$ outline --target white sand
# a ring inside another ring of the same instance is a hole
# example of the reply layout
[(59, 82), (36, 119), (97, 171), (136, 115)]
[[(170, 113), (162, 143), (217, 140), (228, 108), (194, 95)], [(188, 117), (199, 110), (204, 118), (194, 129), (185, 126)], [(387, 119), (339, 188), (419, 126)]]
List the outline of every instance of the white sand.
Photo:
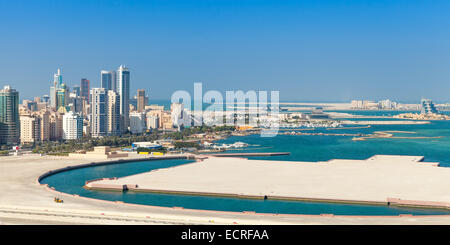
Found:
[(416, 162), (422, 157), (406, 156), (383, 156), (379, 155), (366, 160), (334, 160), (327, 162), (291, 162), (252, 160), (237, 158), (210, 158), (201, 162), (144, 173), (113, 180), (104, 180), (93, 183), (112, 184), (137, 184), (140, 189), (213, 193), (267, 196), (278, 196), (302, 198), (336, 199), (347, 200), (384, 202), (389, 198), (397, 198), (408, 200), (443, 202), (450, 202), (450, 168), (436, 167), (436, 163)]

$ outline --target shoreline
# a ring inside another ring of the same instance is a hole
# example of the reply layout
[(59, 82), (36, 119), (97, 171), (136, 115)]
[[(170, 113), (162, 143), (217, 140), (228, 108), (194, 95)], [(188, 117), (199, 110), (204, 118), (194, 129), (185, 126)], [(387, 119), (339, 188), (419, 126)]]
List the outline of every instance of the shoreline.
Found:
[[(134, 192), (153, 193), (167, 194), (184, 195), (222, 197), (246, 199), (271, 200), (293, 201), (314, 202), (340, 204), (353, 204), (383, 206), (395, 206), (411, 208), (439, 209), (444, 210), (450, 209), (450, 202), (428, 201), (420, 201), (408, 199), (392, 198), (388, 197), (382, 201), (364, 199), (320, 198), (316, 197), (294, 196), (290, 196), (271, 194), (264, 195), (262, 194), (250, 194), (242, 192), (236, 193), (205, 191), (184, 190), (178, 189), (169, 189), (142, 187), (140, 183), (129, 184), (128, 182), (110, 183), (98, 183), (101, 182), (112, 182), (123, 179), (129, 178), (130, 176), (120, 178), (106, 179), (87, 181), (84, 188), (88, 189), (97, 190), (128, 191)], [(133, 175), (138, 177), (141, 175), (156, 173), (156, 169), (149, 172)], [(414, 160), (419, 162), (423, 159), (422, 157), (417, 158)], [(181, 166), (175, 166), (170, 169), (176, 169)], [(439, 164), (432, 163), (431, 167)], [(429, 165), (431, 163), (425, 163), (425, 165)], [(375, 160), (375, 157), (370, 158)], [(189, 165), (195, 164), (194, 162)]]
[[(0, 221), (5, 223), (11, 219), (16, 220), (14, 224), (43, 223), (62, 224), (66, 223), (79, 224), (229, 224), (315, 224), (396, 224), (450, 224), (450, 215), (445, 214), (431, 215), (426, 214), (408, 215), (403, 214), (397, 215), (344, 215), (322, 214), (282, 214), (256, 213), (252, 211), (244, 211), (240, 212), (232, 211), (203, 210), (174, 207), (168, 207), (125, 203), (118, 201), (110, 201), (86, 197), (60, 192), (44, 184), (37, 183), (37, 179), (46, 173), (60, 169), (67, 170), (67, 166), (85, 165), (91, 163), (87, 160), (71, 159), (67, 157), (41, 156), (30, 154), (31, 155), (0, 157), (1, 165), (6, 171), (0, 172), (0, 188), (3, 193), (0, 203)], [(64, 204), (57, 204), (52, 201), (56, 195), (64, 198)], [(91, 159), (98, 164), (102, 160), (96, 159)], [(8, 188), (12, 183), (16, 187), (12, 189)], [(16, 176), (11, 179), (7, 176)], [(110, 164), (103, 160), (104, 164)]]

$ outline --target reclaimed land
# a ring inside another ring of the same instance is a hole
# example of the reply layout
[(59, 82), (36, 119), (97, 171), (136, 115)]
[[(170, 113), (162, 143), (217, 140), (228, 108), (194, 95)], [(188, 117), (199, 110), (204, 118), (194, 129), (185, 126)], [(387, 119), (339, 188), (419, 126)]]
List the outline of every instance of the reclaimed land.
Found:
[(242, 158), (227, 158), (209, 157), (203, 161), (149, 172), (116, 179), (104, 179), (90, 182), (84, 187), (92, 189), (108, 189), (178, 194), (267, 199), (310, 201), (345, 203), (353, 203), (383, 205), (398, 205), (416, 207), (442, 208), (446, 209), (450, 208), (450, 192), (443, 186), (450, 186), (450, 168), (439, 168), (438, 163), (422, 162), (423, 157), (417, 156), (399, 156), (377, 155), (365, 160), (333, 160), (325, 162), (290, 162), (259, 160), (250, 160)]

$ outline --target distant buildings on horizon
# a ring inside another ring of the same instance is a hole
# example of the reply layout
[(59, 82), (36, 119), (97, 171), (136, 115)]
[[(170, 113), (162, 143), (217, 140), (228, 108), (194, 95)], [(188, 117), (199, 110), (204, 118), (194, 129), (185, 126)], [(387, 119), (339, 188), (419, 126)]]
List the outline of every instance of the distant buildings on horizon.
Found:
[(351, 103), (351, 108), (354, 109), (397, 109), (398, 103), (396, 102), (394, 102), (388, 99), (384, 100), (382, 100), (377, 102), (373, 101), (363, 100), (352, 100)]

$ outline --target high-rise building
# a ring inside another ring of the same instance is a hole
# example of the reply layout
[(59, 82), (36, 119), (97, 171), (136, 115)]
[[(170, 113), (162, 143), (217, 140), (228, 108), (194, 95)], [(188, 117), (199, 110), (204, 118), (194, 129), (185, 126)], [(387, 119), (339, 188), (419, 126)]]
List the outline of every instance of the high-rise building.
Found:
[(9, 86), (5, 86), (4, 89), (0, 90), (0, 144), (14, 145), (19, 143), (20, 135), (20, 130), (19, 107), (19, 92), (13, 89)]
[(159, 118), (160, 124), (163, 129), (172, 129), (174, 127), (173, 120), (171, 113), (163, 111), (160, 117)]
[(20, 116), (20, 140), (22, 144), (27, 143), (32, 143), (39, 142), (41, 138), (41, 120), (39, 117), (30, 115), (23, 115), (25, 116)]
[(182, 103), (172, 103), (171, 106), (171, 114), (172, 118), (173, 126), (178, 127), (184, 125), (185, 115), (184, 111), (184, 107)]
[(439, 114), (439, 112), (435, 106), (431, 99), (422, 99), (421, 102), (421, 106), (422, 106), (421, 110), (421, 114)]
[(137, 92), (137, 112), (143, 112), (145, 109), (145, 90), (141, 89), (138, 89)]
[(62, 139), (63, 133), (63, 118), (60, 113), (54, 112), (50, 114), (50, 140), (55, 141)]
[(107, 103), (108, 103), (106, 90), (103, 88), (93, 88), (91, 91), (91, 125), (90, 123), (92, 137), (96, 137), (105, 136), (108, 130)]
[(143, 133), (146, 127), (145, 126), (145, 114), (143, 113), (137, 112), (133, 112), (131, 113), (130, 114), (130, 131), (134, 134), (138, 134)]
[(68, 98), (68, 90), (65, 84), (63, 82), (56, 91), (56, 103), (55, 107), (57, 111), (58, 109), (59, 111), (60, 107), (64, 107), (67, 106)]
[(83, 117), (80, 115), (71, 111), (70, 111), (63, 116), (63, 134), (62, 138), (65, 139), (78, 139), (82, 137), (83, 135)]
[(23, 100), (22, 105), (30, 111), (36, 111), (37, 109), (37, 102), (28, 100)]
[(77, 112), (82, 112), (83, 106), (83, 99), (74, 92), (73, 92), (69, 94), (68, 102), (68, 106), (70, 109), (70, 111)]
[(81, 90), (80, 88), (81, 96), (82, 97), (88, 102), (86, 103), (90, 103), (89, 97), (90, 93), (90, 81), (85, 78), (82, 78), (81, 81)]
[(55, 108), (57, 108), (57, 92), (63, 83), (62, 80), (63, 80), (62, 77), (61, 70), (59, 69), (58, 68), (57, 73), (54, 74), (53, 86), (50, 87), (50, 105)]
[(123, 124), (122, 130), (123, 132), (127, 130), (129, 125), (129, 116), (130, 86), (130, 72), (126, 66), (122, 65), (118, 68), (117, 74), (116, 91), (119, 95), (120, 99), (120, 111), (122, 126)]
[(101, 73), (101, 88), (105, 88), (108, 92), (108, 90), (113, 90), (115, 91), (116, 87), (115, 89), (116, 81), (115, 83), (116, 78), (116, 74), (115, 71), (108, 71), (102, 70)]
[(74, 85), (72, 89), (72, 93), (73, 93), (77, 96), (81, 96), (81, 90), (80, 86), (76, 85)]
[(107, 113), (108, 119), (108, 134), (111, 135), (120, 135), (122, 131), (121, 129), (120, 118), (120, 98), (118, 94), (112, 90), (109, 90), (107, 95), (108, 103), (107, 107), (108, 109)]
[(61, 86), (63, 82), (61, 71), (62, 70), (58, 69), (56, 74), (54, 74), (54, 83), (56, 86), (57, 87)]
[(42, 100), (44, 103), (49, 103), (50, 102), (50, 98), (49, 95), (43, 95)]
[(156, 115), (148, 115), (146, 119), (147, 123), (147, 128), (150, 129), (157, 129), (159, 126), (159, 117)]
[(40, 117), (41, 125), (40, 134), (41, 132), (40, 139), (42, 141), (48, 141), (50, 138), (50, 112), (47, 110), (42, 110), (44, 111), (40, 111), (36, 114)]

